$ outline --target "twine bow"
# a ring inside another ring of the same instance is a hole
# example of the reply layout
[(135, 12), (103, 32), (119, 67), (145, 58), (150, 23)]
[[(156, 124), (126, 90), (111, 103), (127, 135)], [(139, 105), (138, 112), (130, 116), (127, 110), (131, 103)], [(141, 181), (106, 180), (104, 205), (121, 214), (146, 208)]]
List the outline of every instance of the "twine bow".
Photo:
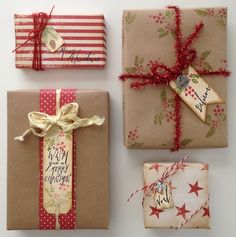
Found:
[(48, 23), (49, 19), (50, 19), (55, 6), (53, 6), (51, 10), (49, 15), (43, 12), (37, 13), (32, 14), (34, 29), (28, 33), (28, 36), (26, 41), (15, 48), (12, 52), (14, 52), (20, 48), (25, 46), (29, 41), (32, 41), (34, 44), (33, 57), (32, 64), (32, 68), (37, 71), (40, 70), (44, 70), (42, 66), (42, 51), (41, 47), (42, 45), (41, 40), (42, 34), (44, 30)]
[(70, 103), (65, 105), (60, 108), (55, 116), (51, 116), (45, 113), (39, 112), (31, 112), (28, 114), (28, 118), (30, 126), (30, 128), (24, 132), (21, 136), (15, 137), (15, 140), (24, 141), (25, 136), (26, 136), (31, 133), (32, 133), (36, 136), (40, 137), (44, 137), (50, 129), (53, 126), (57, 126), (61, 128), (64, 132), (67, 132), (80, 127), (85, 127), (93, 125), (101, 125), (104, 123), (105, 119), (96, 115), (90, 118), (81, 118), (77, 116), (79, 107), (80, 106), (76, 103)]
[[(134, 79), (135, 81), (130, 83), (130, 87), (136, 89), (140, 89), (146, 86), (151, 86), (155, 87), (161, 85), (169, 85), (170, 81), (178, 79), (176, 78), (183, 74), (184, 70), (188, 68), (194, 61), (196, 57), (196, 50), (190, 48), (194, 40), (196, 40), (198, 36), (204, 25), (203, 23), (196, 24), (194, 29), (192, 33), (184, 40), (183, 39), (181, 27), (181, 13), (179, 8), (175, 6), (170, 6), (167, 8), (175, 11), (175, 42), (174, 46), (175, 50), (176, 60), (175, 64), (171, 67), (168, 66), (158, 61), (152, 64), (150, 68), (150, 72), (145, 74), (141, 73), (135, 74), (128, 73), (122, 74), (119, 78), (123, 81), (130, 79)], [(175, 134), (173, 144), (171, 151), (178, 151), (181, 146), (180, 141), (181, 133), (181, 105), (180, 100), (181, 100), (177, 92), (174, 98), (175, 103), (174, 107), (175, 113)], [(217, 75), (227, 77), (230, 75), (230, 72), (221, 68), (220, 69), (211, 71), (207, 70), (196, 69), (197, 74), (202, 75), (212, 76)]]

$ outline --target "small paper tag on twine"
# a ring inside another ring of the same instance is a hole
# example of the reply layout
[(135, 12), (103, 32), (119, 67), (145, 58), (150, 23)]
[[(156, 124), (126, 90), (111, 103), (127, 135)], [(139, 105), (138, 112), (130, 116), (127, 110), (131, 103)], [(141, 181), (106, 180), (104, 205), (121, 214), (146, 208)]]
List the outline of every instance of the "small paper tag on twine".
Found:
[(173, 197), (172, 196), (172, 192), (169, 184), (164, 182), (160, 182), (160, 180), (157, 184), (155, 191), (155, 193), (154, 197), (157, 208), (162, 209), (166, 209), (174, 207)]
[(174, 91), (178, 93), (181, 98), (190, 108), (202, 121), (206, 121), (207, 105), (211, 104), (215, 104), (224, 103), (224, 102), (220, 97), (204, 80), (192, 67), (188, 67), (188, 71), (185, 75), (181, 75), (174, 81), (170, 81), (170, 86)]
[(53, 27), (46, 26), (42, 34), (41, 40), (50, 51), (53, 52), (57, 51), (64, 43), (63, 39), (62, 38), (56, 31)]

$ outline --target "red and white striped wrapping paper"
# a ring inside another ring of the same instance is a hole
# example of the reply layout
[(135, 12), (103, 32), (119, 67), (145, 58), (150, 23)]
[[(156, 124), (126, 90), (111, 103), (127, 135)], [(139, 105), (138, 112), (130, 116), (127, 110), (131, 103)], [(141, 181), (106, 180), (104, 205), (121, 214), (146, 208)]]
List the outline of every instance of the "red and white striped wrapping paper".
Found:
[[(48, 22), (47, 26), (52, 26), (63, 39), (65, 43), (60, 49), (53, 53), (48, 50), (42, 42), (42, 65), (44, 69), (53, 68), (103, 68), (106, 63), (106, 41), (105, 20), (103, 15), (52, 15)], [(33, 30), (33, 20), (32, 15), (25, 15), (15, 14), (16, 47), (24, 43), (27, 39), (29, 32)], [(26, 45), (16, 50), (16, 68), (32, 68), (33, 50), (33, 42), (29, 41)], [(64, 57), (62, 57), (62, 47), (67, 48), (64, 51)], [(73, 56), (73, 60), (71, 60)]]

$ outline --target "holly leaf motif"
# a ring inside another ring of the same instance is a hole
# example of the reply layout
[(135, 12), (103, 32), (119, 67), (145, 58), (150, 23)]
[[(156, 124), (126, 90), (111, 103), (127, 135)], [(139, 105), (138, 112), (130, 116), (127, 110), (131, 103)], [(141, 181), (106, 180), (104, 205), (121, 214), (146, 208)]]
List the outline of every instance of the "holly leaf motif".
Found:
[(192, 142), (193, 139), (189, 138), (184, 138), (186, 139), (183, 139), (180, 143), (181, 146), (185, 146)]
[(126, 72), (132, 74), (137, 72), (137, 69), (134, 67), (126, 67), (125, 70)]
[(206, 115), (206, 119), (205, 123), (207, 126), (211, 126), (212, 124), (211, 123), (212, 119), (210, 115)]
[(160, 97), (163, 102), (165, 102), (167, 99), (166, 91), (165, 88), (161, 91)]
[(174, 98), (172, 98), (168, 100), (168, 102), (172, 108), (174, 107), (175, 103), (175, 102)]
[(169, 34), (169, 31), (165, 31), (159, 34), (159, 38), (162, 38)]
[(162, 120), (163, 122), (164, 116), (163, 111), (161, 111), (157, 113), (154, 117), (154, 124), (157, 125), (157, 124), (161, 126), (162, 124)]
[(209, 55), (210, 55), (212, 51), (211, 50), (208, 50), (204, 51), (201, 53), (200, 58), (202, 61), (206, 60)]
[(139, 142), (136, 142), (131, 144), (128, 146), (132, 148), (141, 147), (144, 143), (143, 142), (137, 143)]
[(210, 71), (213, 69), (211, 65), (207, 62), (203, 62), (203, 66), (205, 70), (206, 69)]
[(168, 18), (170, 20), (173, 15), (173, 12), (168, 10), (166, 10), (165, 13), (166, 18)]
[(206, 138), (208, 138), (214, 135), (216, 130), (216, 128), (214, 127), (210, 127), (210, 128), (207, 133), (206, 136)]
[(207, 11), (202, 9), (198, 9), (194, 11), (196, 11), (196, 13), (200, 16), (207, 16)]
[(225, 25), (226, 25), (225, 21), (223, 19), (219, 19), (218, 21), (217, 19), (217, 24), (220, 29), (225, 29)]
[(225, 122), (227, 118), (227, 117), (224, 113), (223, 118), (223, 122)]

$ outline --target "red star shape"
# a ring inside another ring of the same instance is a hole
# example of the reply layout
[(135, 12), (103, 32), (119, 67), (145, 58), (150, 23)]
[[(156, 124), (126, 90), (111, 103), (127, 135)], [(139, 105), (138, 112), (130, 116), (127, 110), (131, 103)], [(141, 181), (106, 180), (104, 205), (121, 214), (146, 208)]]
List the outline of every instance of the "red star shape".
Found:
[(180, 169), (184, 172), (185, 167), (187, 167), (187, 165), (183, 163), (181, 163), (178, 165), (178, 169)]
[(159, 220), (159, 215), (162, 211), (163, 212), (165, 211), (163, 209), (159, 209), (155, 207), (149, 206), (151, 208), (152, 212), (151, 211), (150, 216), (155, 215)]
[(185, 205), (184, 203), (182, 207), (177, 207), (176, 205), (176, 207), (178, 211), (177, 215), (175, 216), (181, 216), (179, 215), (183, 216), (184, 220), (185, 218), (186, 213), (189, 213), (190, 211), (186, 209), (185, 210)]
[(210, 218), (210, 214), (209, 207), (207, 208), (203, 207), (204, 213), (202, 216), (202, 217), (207, 216)]
[(203, 188), (198, 186), (198, 181), (196, 181), (194, 185), (190, 184), (189, 185), (191, 188), (189, 192), (189, 193), (193, 193), (193, 191), (196, 195), (197, 197), (198, 195), (198, 191), (202, 190)]
[(155, 169), (156, 172), (158, 172), (160, 167), (163, 166), (157, 163), (153, 163), (149, 169), (150, 170)]
[(170, 188), (171, 191), (178, 188), (176, 188), (176, 187), (172, 185), (172, 181), (168, 182), (168, 184)]
[(201, 170), (203, 171), (204, 170), (208, 170), (209, 168), (208, 164), (203, 164), (203, 166)]

